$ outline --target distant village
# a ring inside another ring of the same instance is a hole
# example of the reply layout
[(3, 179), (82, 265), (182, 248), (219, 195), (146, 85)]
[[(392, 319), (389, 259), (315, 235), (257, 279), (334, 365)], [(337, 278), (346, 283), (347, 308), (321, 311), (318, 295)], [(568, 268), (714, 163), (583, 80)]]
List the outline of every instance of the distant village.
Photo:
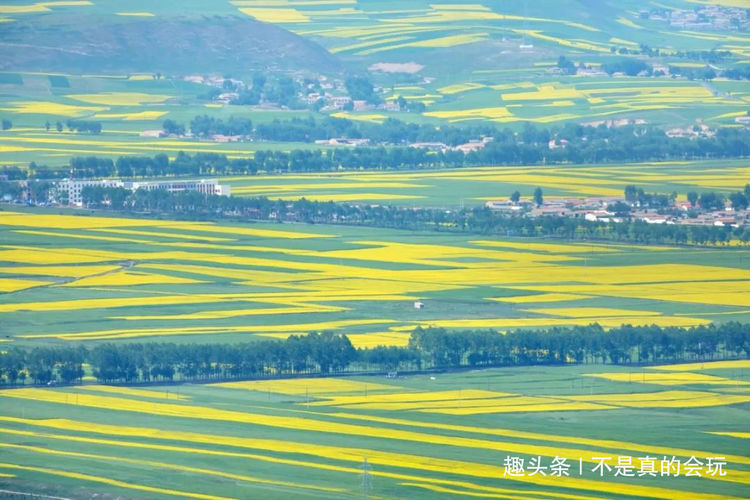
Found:
[[(650, 224), (671, 224), (702, 226), (735, 227), (750, 227), (750, 211), (747, 204), (747, 196), (743, 193), (735, 193), (731, 199), (724, 200), (722, 196), (715, 193), (706, 194), (712, 201), (701, 207), (700, 200), (686, 201), (677, 201), (675, 196), (661, 195), (668, 201), (657, 208), (618, 196), (588, 197), (583, 198), (567, 197), (544, 198), (540, 203), (532, 199), (503, 200), (489, 201), (485, 204), (491, 210), (515, 216), (534, 218), (546, 216), (565, 217), (596, 222), (608, 222), (641, 221)], [(746, 186), (745, 191), (750, 191)]]

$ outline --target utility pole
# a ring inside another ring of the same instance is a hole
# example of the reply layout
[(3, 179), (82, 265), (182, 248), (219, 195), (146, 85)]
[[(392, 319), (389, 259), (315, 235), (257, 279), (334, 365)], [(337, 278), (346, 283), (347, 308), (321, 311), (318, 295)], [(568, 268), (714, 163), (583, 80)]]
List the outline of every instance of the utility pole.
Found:
[(371, 467), (366, 456), (363, 460), (362, 467), (363, 472), (362, 475), (362, 492), (364, 500), (368, 500), (369, 498), (372, 487)]

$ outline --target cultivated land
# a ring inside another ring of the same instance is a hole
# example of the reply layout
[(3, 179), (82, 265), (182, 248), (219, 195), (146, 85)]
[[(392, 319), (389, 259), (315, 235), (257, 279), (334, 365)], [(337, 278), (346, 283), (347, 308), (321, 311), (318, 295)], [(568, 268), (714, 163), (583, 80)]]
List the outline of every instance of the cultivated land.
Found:
[[(320, 148), (309, 142), (217, 142), (180, 137), (140, 137), (171, 119), (186, 126), (195, 115), (250, 118), (255, 126), (276, 119), (329, 115), (374, 122), (390, 118), (437, 125), (490, 125), (520, 131), (528, 122), (540, 128), (607, 120), (636, 120), (661, 127), (738, 127), (750, 104), (748, 80), (608, 76), (596, 70), (625, 56), (660, 65), (721, 72), (750, 64), (748, 31), (709, 29), (698, 31), (640, 17), (640, 9), (747, 7), (744, 0), (500, 1), (434, 3), (426, 0), (218, 1), (85, 0), (0, 4), (0, 96), (0, 118), (12, 121), (12, 128), (0, 131), (0, 166), (67, 165), (73, 156), (108, 157), (219, 153), (234, 159), (250, 158), (258, 151)], [(221, 384), (130, 387), (93, 385), (92, 366), (85, 366), (84, 386), (28, 388), (0, 390), (0, 489), (73, 498), (380, 498), (672, 498), (750, 498), (750, 459), (748, 455), (748, 360), (641, 368), (606, 365), (506, 368), (409, 376), (246, 381)], [(0, 211), (0, 356), (7, 349), (137, 342), (214, 343), (260, 342), (315, 331), (346, 333), (355, 347), (405, 346), (415, 326), (499, 330), (591, 324), (685, 326), (750, 320), (750, 260), (746, 247), (675, 247), (594, 243), (322, 225), (184, 221), (117, 217), (92, 211), (4, 205)], [(525, 199), (539, 186), (547, 197), (622, 196), (625, 185), (636, 185), (650, 193), (739, 192), (750, 178), (747, 160), (595, 165), (485, 167), (395, 172), (350, 171), (223, 178), (235, 195), (453, 208), (504, 199), (517, 189)], [(183, 80), (186, 75), (230, 77), (249, 82), (259, 73), (275, 78), (278, 72), (329, 82), (357, 73), (373, 80), (386, 104), (401, 98), (427, 106), (416, 113), (374, 109), (347, 112), (224, 104), (204, 97), (213, 87)], [(657, 477), (616, 477), (617, 456), (632, 456), (637, 476), (642, 457), (655, 457)], [(661, 476), (660, 460), (702, 461), (701, 477)], [(571, 477), (528, 476), (532, 458), (549, 467), (556, 456), (568, 459)], [(101, 122), (101, 135), (55, 130), (69, 119)], [(526, 477), (511, 477), (502, 466), (507, 456), (524, 458)], [(571, 77), (554, 70), (561, 55), (590, 72)], [(728, 51), (715, 63), (678, 55), (678, 51)], [(706, 472), (708, 457), (724, 457), (726, 476)], [(658, 58), (612, 53), (639, 50), (642, 43), (660, 51)], [(593, 472), (596, 457), (613, 457), (604, 478)]]
[[(1, 487), (84, 498), (95, 492), (126, 498), (379, 498), (744, 498), (748, 497), (747, 414), (748, 361), (653, 367), (646, 369), (606, 366), (513, 368), (395, 378), (304, 379), (138, 388), (91, 386), (61, 389), (14, 389), (0, 392)], [(663, 458), (680, 460), (683, 466), (678, 477), (614, 477), (619, 456), (630, 456), (637, 472), (641, 467), (640, 457), (654, 457), (657, 471)], [(548, 468), (555, 457), (564, 457), (570, 465), (570, 477), (528, 475), (531, 459)], [(524, 458), (525, 477), (509, 477), (502, 465), (508, 456)], [(706, 476), (707, 457), (724, 457), (726, 476)], [(693, 456), (701, 462), (701, 477), (686, 477), (685, 464)], [(609, 457), (612, 470), (600, 478), (595, 457)]]
[[(210, 87), (181, 81), (184, 75), (220, 74), (247, 80), (256, 72), (296, 69), (300, 75), (327, 74), (331, 78), (341, 78), (344, 62), (357, 69), (407, 67), (420, 68), (416, 74), (372, 71), (371, 75), (384, 90), (380, 96), (387, 102), (401, 97), (428, 105), (424, 112), (410, 113), (376, 110), (332, 114), (357, 119), (382, 122), (387, 116), (415, 122), (489, 124), (519, 128), (528, 122), (543, 126), (613, 119), (634, 119), (665, 126), (692, 125), (698, 119), (712, 127), (739, 126), (734, 120), (746, 114), (750, 93), (747, 82), (718, 78), (708, 81), (663, 77), (611, 76), (601, 73), (571, 76), (550, 72), (561, 55), (594, 71), (610, 61), (622, 59), (621, 50), (639, 50), (641, 44), (660, 50), (660, 65), (720, 71), (746, 65), (750, 59), (750, 38), (743, 32), (713, 29), (698, 32), (661, 21), (639, 19), (640, 1), (586, 3), (584, 8), (573, 0), (556, 1), (552, 6), (530, 2), (435, 3), (424, 1), (411, 2), (408, 8), (389, 0), (286, 4), (243, 2), (213, 2), (209, 10), (203, 2), (155, 5), (138, 1), (123, 13), (121, 3), (104, 0), (0, 6), (0, 17), (8, 28), (0, 45), (13, 54), (28, 49), (29, 57), (7, 62), (0, 72), (0, 116), (13, 120), (14, 128), (0, 133), (0, 164), (65, 164), (71, 156), (88, 155), (111, 156), (206, 151), (242, 158), (260, 149), (294, 149), (300, 145), (265, 143), (217, 144), (190, 140), (138, 138), (138, 132), (160, 128), (166, 118), (186, 123), (197, 114), (250, 117), (256, 123), (279, 117), (323, 115), (306, 110), (296, 111), (268, 110), (198, 100)], [(55, 123), (72, 118), (101, 121), (104, 133), (96, 137), (56, 132)], [(736, 1), (708, 2), (668, 0), (657, 7), (691, 10), (702, 4), (736, 8), (744, 3)], [(170, 39), (205, 39), (203, 44), (182, 47), (193, 55), (187, 62), (170, 55)], [(718, 63), (676, 56), (677, 52), (714, 50), (729, 53)], [(89, 18), (124, 34), (118, 39), (77, 24)], [(71, 30), (78, 27), (78, 37), (62, 42), (54, 34)], [(252, 19), (272, 24), (259, 25), (273, 34), (251, 37), (259, 28)], [(222, 22), (233, 35), (226, 40), (216, 33)], [(248, 49), (267, 39), (277, 40), (270, 48)], [(284, 46), (294, 59), (272, 57)], [(93, 53), (76, 45), (82, 39), (97, 49)], [(234, 40), (237, 31), (251, 38)], [(242, 18), (253, 26), (241, 28)], [(61, 52), (49, 47), (70, 46)], [(279, 37), (275, 30), (293, 38)]]
[(575, 197), (622, 196), (626, 185), (642, 186), (647, 192), (678, 193), (678, 199), (683, 199), (688, 191), (718, 191), (727, 193), (739, 190), (745, 185), (750, 175), (746, 160), (713, 162), (661, 162), (617, 165), (488, 167), (438, 171), (428, 170), (409, 172), (346, 172), (303, 174), (268, 175), (252, 177), (227, 177), (221, 181), (232, 185), (232, 195), (289, 199), (304, 198), (319, 201), (368, 201), (374, 203), (414, 206), (473, 206), (492, 200), (506, 199), (517, 189), (523, 197), (531, 197), (535, 188), (542, 187), (545, 196)]
[[(35, 345), (106, 340), (234, 341), (285, 337), (291, 334), (325, 330), (348, 333), (355, 346), (405, 345), (410, 331), (417, 325), (456, 328), (506, 328), (588, 324), (596, 322), (608, 327), (625, 323), (689, 326), (717, 321), (748, 320), (750, 261), (744, 248), (685, 249), (513, 239), (348, 227), (265, 224), (240, 225), (12, 212), (0, 212), (4, 237), (1, 252), (3, 334), (15, 343)], [(424, 300), (426, 309), (414, 310), (413, 301)]]

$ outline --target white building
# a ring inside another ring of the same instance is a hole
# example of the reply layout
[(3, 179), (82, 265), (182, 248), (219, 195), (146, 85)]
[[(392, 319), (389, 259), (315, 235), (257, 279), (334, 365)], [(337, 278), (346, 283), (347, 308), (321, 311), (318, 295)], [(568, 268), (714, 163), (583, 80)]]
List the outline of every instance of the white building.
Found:
[(85, 187), (123, 188), (132, 191), (143, 189), (148, 191), (161, 189), (173, 193), (187, 191), (195, 191), (207, 195), (230, 196), (231, 190), (230, 185), (218, 183), (217, 179), (183, 180), (157, 181), (125, 181), (112, 179), (100, 180), (83, 180), (67, 179), (57, 183), (58, 198), (65, 198), (59, 195), (63, 192), (67, 193), (68, 205), (83, 206), (82, 192)]

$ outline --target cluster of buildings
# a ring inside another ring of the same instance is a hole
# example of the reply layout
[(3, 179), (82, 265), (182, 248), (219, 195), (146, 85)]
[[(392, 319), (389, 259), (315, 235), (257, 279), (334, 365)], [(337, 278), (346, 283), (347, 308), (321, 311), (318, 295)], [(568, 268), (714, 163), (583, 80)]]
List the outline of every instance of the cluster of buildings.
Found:
[(56, 201), (67, 200), (68, 205), (83, 206), (82, 194), (85, 187), (122, 188), (134, 192), (140, 189), (148, 191), (157, 190), (162, 190), (172, 193), (191, 191), (207, 195), (231, 196), (230, 184), (219, 184), (216, 179), (183, 180), (155, 181), (124, 181), (115, 179), (93, 180), (86, 180), (66, 179), (56, 183), (54, 197)]
[(442, 142), (420, 142), (410, 143), (408, 147), (419, 149), (425, 149), (433, 151), (439, 151), (444, 153), (448, 151), (459, 151), (466, 154), (483, 149), (488, 143), (493, 141), (494, 137), (486, 136), (476, 140), (470, 140), (469, 142), (455, 146), (450, 146)]
[(745, 30), (750, 29), (750, 19), (745, 8), (723, 6), (716, 4), (712, 4), (689, 10), (660, 8), (649, 11), (640, 11), (640, 17), (646, 19), (668, 23), (672, 27), (689, 30)]
[[(735, 210), (728, 202), (722, 210), (705, 210), (695, 207), (686, 201), (678, 201), (667, 209), (643, 208), (628, 202), (622, 197), (590, 197), (588, 198), (545, 198), (542, 205), (538, 206), (531, 200), (521, 200), (514, 202), (507, 200), (487, 201), (486, 206), (492, 210), (508, 214), (534, 218), (546, 216), (566, 217), (597, 222), (621, 222), (625, 220), (638, 220), (651, 224), (675, 224), (740, 227), (750, 225), (750, 209)], [(623, 212), (621, 207), (628, 207), (627, 211)]]

